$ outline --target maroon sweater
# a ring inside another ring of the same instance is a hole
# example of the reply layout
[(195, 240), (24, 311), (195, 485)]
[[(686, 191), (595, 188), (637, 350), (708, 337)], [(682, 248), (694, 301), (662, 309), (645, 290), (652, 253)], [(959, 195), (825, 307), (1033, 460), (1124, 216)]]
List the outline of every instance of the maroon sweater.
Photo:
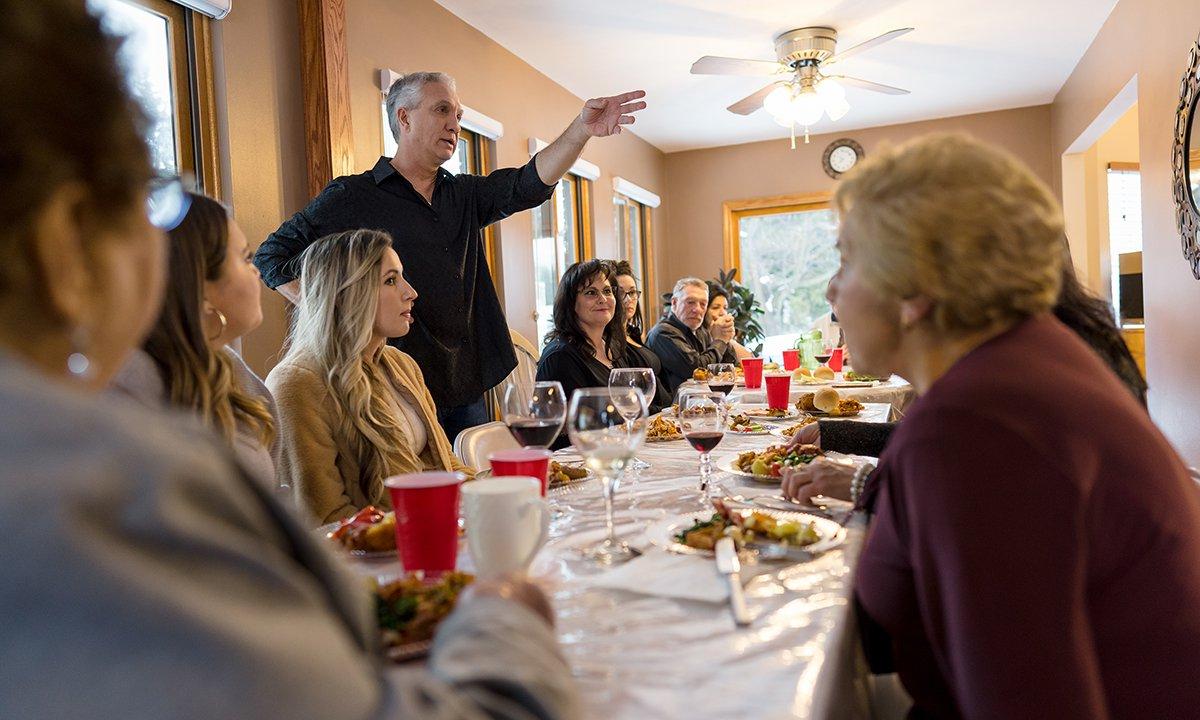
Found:
[(985, 718), (1151, 718), (1200, 717), (1200, 494), (1175, 452), (1115, 375), (1077, 337), (1050, 316), (1026, 320), (963, 357), (916, 402), (890, 440), (876, 473), (880, 483), (874, 518), (859, 566), (855, 589), (869, 633), (882, 631), (894, 666), (915, 702), (914, 716)]

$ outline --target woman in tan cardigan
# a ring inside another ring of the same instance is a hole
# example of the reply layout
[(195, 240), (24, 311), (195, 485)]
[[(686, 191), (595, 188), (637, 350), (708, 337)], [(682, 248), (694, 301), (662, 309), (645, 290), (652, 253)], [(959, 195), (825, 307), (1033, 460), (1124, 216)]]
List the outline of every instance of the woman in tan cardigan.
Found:
[(472, 476), (474, 471), (458, 462), (437, 419), (436, 408), (413, 358), (385, 343), (387, 339), (409, 333), (416, 293), (403, 277), (401, 264), (388, 234), (379, 231), (359, 230), (326, 236), (309, 247), (301, 258), (301, 297), (286, 356), (266, 379), (278, 405), (283, 448), (279, 474), (293, 486), (298, 505), (321, 524), (348, 517), (369, 504), (390, 510), (391, 503), (382, 481), (391, 475), (428, 470), (461, 470)]

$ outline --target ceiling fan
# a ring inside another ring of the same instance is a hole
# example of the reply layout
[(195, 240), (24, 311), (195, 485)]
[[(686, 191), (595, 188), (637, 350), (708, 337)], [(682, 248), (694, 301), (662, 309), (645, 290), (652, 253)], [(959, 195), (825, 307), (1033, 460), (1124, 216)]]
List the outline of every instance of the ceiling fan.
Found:
[(837, 53), (837, 31), (828, 27), (805, 27), (784, 32), (775, 38), (776, 62), (712, 56), (701, 57), (691, 67), (691, 74), (753, 76), (776, 76), (776, 80), (726, 108), (731, 112), (746, 116), (765, 106), (778, 123), (787, 127), (804, 126), (807, 143), (807, 127), (818, 121), (822, 114), (828, 114), (831, 120), (837, 120), (849, 110), (842, 84), (885, 94), (904, 95), (910, 91), (900, 88), (844, 75), (826, 75), (825, 69), (845, 59), (911, 32), (914, 28), (895, 29)]

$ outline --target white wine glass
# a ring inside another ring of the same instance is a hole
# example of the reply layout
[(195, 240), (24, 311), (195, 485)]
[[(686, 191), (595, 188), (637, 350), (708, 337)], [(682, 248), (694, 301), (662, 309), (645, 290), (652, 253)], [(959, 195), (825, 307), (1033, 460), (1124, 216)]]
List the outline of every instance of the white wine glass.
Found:
[(646, 414), (646, 401), (641, 389), (633, 387), (615, 387), (611, 388), (585, 388), (576, 390), (572, 396), (567, 415), (567, 433), (574, 447), (585, 458), (585, 464), (597, 474), (601, 480), (605, 506), (606, 538), (598, 544), (583, 550), (584, 555), (602, 565), (611, 565), (629, 560), (634, 555), (628, 545), (616, 537), (613, 513), (613, 500), (622, 473), (630, 464), (645, 435), (644, 423), (628, 424), (620, 407), (636, 406), (642, 416)]
[[(624, 387), (635, 387), (641, 390), (645, 399), (647, 407), (652, 403), (656, 393), (657, 385), (655, 375), (651, 368), (615, 368), (610, 371), (609, 382), (609, 388)], [(626, 406), (617, 408), (625, 419), (629, 430), (633, 432), (633, 422), (643, 415), (648, 414), (646, 409), (640, 409), (628, 400)], [(649, 463), (635, 457), (632, 464), (633, 470), (642, 470), (650, 467)]]

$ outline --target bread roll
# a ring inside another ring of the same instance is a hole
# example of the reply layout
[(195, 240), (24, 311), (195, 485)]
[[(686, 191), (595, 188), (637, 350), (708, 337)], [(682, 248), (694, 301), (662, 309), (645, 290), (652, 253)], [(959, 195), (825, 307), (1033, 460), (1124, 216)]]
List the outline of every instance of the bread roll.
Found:
[(832, 380), (835, 378), (835, 374), (833, 370), (827, 366), (824, 365), (820, 366), (814, 371), (813, 376), (818, 379), (828, 380)]
[(803, 376), (812, 376), (812, 371), (807, 368), (803, 366), (799, 366), (793, 373), (793, 378), (799, 380)]
[(832, 388), (824, 388), (814, 394), (813, 403), (818, 410), (828, 413), (835, 412), (837, 408), (840, 397), (838, 392)]

